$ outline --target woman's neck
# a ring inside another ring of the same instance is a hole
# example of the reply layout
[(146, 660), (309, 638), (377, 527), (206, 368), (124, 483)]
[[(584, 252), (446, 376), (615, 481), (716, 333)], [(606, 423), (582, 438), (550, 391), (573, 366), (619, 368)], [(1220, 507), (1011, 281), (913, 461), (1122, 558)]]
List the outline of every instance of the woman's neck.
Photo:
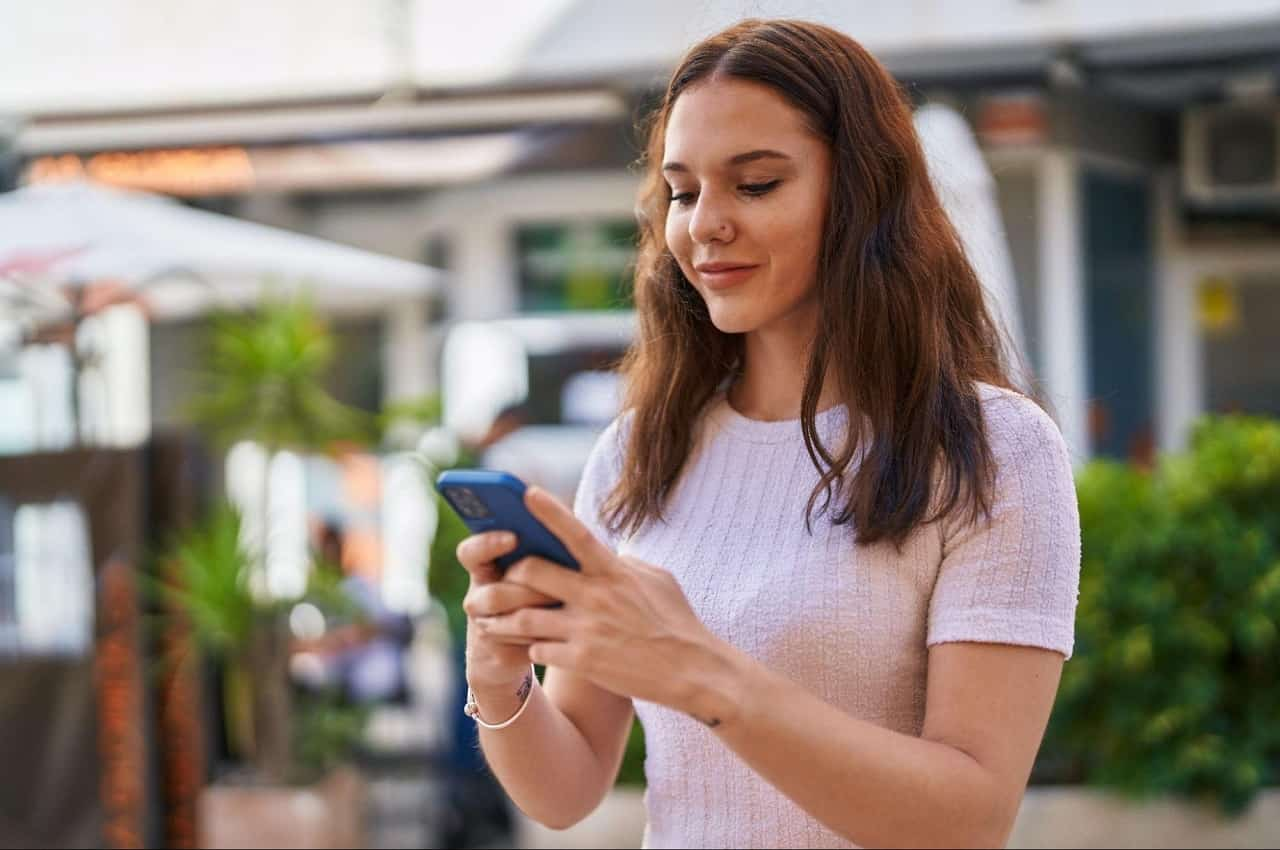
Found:
[[(803, 391), (814, 332), (800, 325), (787, 329), (762, 329), (748, 333), (744, 339), (742, 372), (728, 389), (728, 401), (733, 408), (747, 418), (766, 421), (799, 419)], [(819, 399), (817, 411), (824, 411), (838, 402), (834, 382), (827, 378)]]

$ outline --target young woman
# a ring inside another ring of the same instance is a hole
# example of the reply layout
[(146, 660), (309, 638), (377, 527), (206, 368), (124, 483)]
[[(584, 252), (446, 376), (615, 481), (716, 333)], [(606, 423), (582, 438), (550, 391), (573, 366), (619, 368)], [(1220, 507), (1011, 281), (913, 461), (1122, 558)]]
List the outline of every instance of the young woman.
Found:
[[(567, 827), (591, 812), (613, 783), (635, 709), (646, 728), (648, 847), (993, 846), (1006, 842), (1047, 722), (1064, 660), (1071, 653), (1081, 543), (1071, 468), (1061, 434), (1036, 404), (1012, 391), (982, 290), (929, 183), (908, 105), (884, 68), (849, 37), (817, 24), (750, 20), (695, 45), (676, 70), (652, 128), (641, 204), (642, 246), (635, 283), (640, 335), (625, 365), (629, 394), (623, 415), (605, 432), (588, 462), (573, 512), (535, 488), (527, 504), (582, 562), (581, 574), (528, 558), (499, 579), (492, 560), (513, 546), (499, 535), (473, 535), (458, 548), (470, 574), (468, 676), (484, 754), (511, 797), (530, 816), (552, 827)], [(548, 665), (544, 684), (534, 682), (529, 662)]]

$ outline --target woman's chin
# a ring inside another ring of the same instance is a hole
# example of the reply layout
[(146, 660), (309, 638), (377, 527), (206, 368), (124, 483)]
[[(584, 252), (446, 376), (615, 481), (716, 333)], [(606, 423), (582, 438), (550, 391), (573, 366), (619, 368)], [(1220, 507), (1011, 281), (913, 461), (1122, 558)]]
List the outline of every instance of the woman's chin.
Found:
[(733, 311), (718, 311), (713, 309), (709, 311), (709, 316), (712, 323), (720, 332), (727, 334), (742, 334), (754, 329), (755, 325), (749, 316)]

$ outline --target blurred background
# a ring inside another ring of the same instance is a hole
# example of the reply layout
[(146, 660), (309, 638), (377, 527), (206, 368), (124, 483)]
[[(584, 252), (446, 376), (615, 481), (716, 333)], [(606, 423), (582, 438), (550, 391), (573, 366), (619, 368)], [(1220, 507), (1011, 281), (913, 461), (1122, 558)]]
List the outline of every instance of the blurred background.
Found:
[(817, 19), (847, 31), (882, 59), (910, 93), (935, 180), (1032, 387), (1046, 397), (1076, 462), (1085, 554), (1077, 643), (1012, 841), (1012, 846), (1280, 846), (1280, 830), (1280, 148), (1280, 10), (1273, 1), (919, 0), (911, 3), (526, 0), (47, 1), (0, 4), (0, 846), (29, 847), (638, 847), (643, 826), (643, 739), (635, 730), (617, 790), (578, 828), (554, 834), (523, 819), (485, 771), (460, 703), (463, 573), (452, 552), (466, 530), (430, 486), (438, 470), (469, 464), (508, 469), (571, 500), (588, 448), (619, 407), (615, 365), (629, 343), (638, 126), (688, 45), (747, 15)]

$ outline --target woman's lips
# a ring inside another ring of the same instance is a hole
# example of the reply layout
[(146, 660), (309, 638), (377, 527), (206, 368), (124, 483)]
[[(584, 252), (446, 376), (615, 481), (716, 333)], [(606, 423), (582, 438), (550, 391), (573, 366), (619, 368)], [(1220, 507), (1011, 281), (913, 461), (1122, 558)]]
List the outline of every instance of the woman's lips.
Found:
[(757, 270), (758, 266), (753, 265), (717, 270), (698, 270), (701, 279), (710, 289), (720, 289), (735, 286), (745, 281)]

